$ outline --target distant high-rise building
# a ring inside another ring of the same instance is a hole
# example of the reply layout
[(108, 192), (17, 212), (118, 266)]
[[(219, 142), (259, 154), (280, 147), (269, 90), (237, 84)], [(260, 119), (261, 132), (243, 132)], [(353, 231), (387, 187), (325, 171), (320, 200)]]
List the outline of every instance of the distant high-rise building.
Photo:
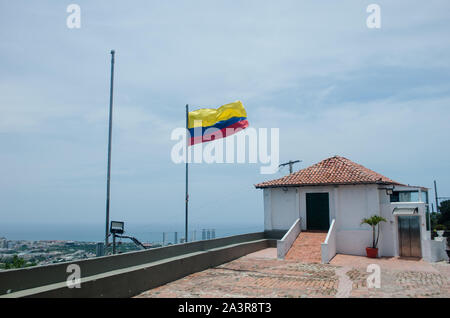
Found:
[(5, 237), (1, 237), (0, 240), (0, 248), (4, 249), (8, 249), (8, 241)]

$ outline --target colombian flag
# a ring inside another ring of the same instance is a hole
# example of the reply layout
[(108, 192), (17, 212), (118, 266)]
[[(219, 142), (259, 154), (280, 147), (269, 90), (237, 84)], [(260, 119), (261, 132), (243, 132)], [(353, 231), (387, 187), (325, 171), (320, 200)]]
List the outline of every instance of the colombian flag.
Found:
[(232, 103), (224, 105), (216, 109), (199, 109), (188, 113), (188, 128), (191, 137), (188, 145), (193, 145), (204, 142), (226, 137), (235, 133), (237, 129), (241, 130), (246, 128), (250, 125), (247, 120), (247, 116), (246, 111), (241, 101), (237, 101)]

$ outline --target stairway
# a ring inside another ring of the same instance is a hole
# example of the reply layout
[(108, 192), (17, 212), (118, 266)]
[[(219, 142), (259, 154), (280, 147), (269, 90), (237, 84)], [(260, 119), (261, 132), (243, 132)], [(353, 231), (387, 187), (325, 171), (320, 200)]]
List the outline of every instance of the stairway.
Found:
[(302, 231), (299, 235), (286, 255), (285, 259), (290, 260), (296, 260), (301, 262), (312, 263), (321, 263), (321, 245), (325, 240), (328, 232), (320, 231)]

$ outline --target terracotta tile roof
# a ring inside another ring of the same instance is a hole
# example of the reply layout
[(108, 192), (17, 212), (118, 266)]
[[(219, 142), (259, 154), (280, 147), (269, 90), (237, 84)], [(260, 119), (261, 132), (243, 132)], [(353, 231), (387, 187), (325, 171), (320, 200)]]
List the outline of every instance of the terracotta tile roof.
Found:
[(298, 171), (281, 178), (260, 183), (255, 185), (256, 188), (284, 187), (293, 186), (320, 185), (333, 185), (356, 184), (384, 184), (403, 185), (369, 169), (346, 158), (338, 156), (334, 156), (309, 167)]

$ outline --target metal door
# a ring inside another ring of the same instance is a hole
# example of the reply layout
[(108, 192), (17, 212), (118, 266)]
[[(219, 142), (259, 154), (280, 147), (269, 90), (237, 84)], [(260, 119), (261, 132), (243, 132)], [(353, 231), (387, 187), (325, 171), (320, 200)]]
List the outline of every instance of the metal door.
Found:
[(306, 203), (307, 225), (307, 230), (323, 230), (328, 231), (329, 227), (329, 193), (306, 193)]
[(400, 251), (400, 255), (406, 257), (421, 257), (421, 248), (420, 231), (420, 227), (419, 216), (398, 216), (399, 243)]

